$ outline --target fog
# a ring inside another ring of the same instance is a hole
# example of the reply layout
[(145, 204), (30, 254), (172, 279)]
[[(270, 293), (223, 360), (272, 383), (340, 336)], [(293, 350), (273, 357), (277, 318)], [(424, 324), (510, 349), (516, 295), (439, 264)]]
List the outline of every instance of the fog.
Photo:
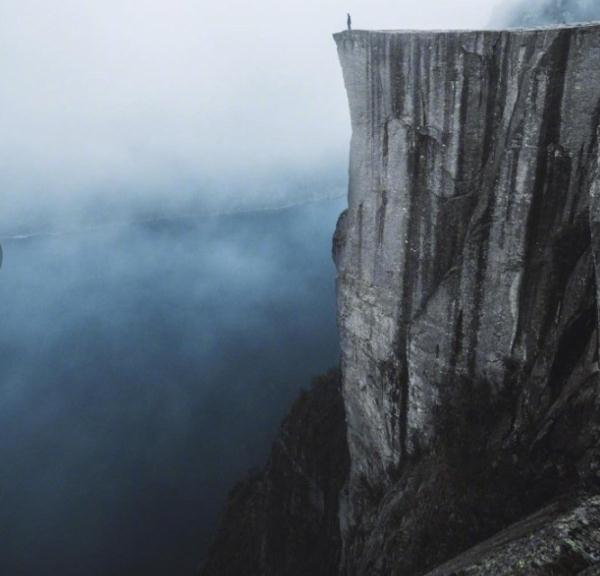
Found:
[(600, 4), (595, 0), (508, 0), (498, 5), (492, 17), (493, 21), (499, 25), (514, 26), (531, 26), (582, 22), (600, 20)]
[(274, 431), (301, 387), (309, 386), (311, 377), (337, 364), (338, 352), (334, 311), (333, 266), (330, 257), (330, 233), (343, 203), (339, 200), (312, 204), (289, 210), (225, 216), (188, 221), (165, 221), (48, 237), (6, 241), (0, 288), (0, 459), (3, 464), (0, 474), (0, 574), (20, 575), (192, 574), (198, 564), (227, 491), (250, 468), (263, 463)]
[[(341, 75), (331, 34), (345, 27), (346, 10), (352, 13), (356, 28), (482, 27), (489, 21), (493, 0), (423, 0), (417, 3), (406, 0), (306, 0), (245, 2), (241, 0), (214, 2), (191, 0), (106, 0), (99, 2), (76, 0), (6, 0), (0, 4), (0, 234), (49, 224), (51, 217), (61, 226), (77, 218), (102, 221), (142, 211), (160, 214), (300, 201), (316, 194), (340, 195), (344, 192), (349, 125)], [(315, 179), (327, 185), (315, 192)]]
[[(0, 3), (0, 238), (5, 252), (0, 275), (0, 538), (0, 573), (29, 575), (191, 574), (200, 561), (228, 489), (249, 468), (263, 463), (280, 421), (301, 387), (338, 361), (331, 240), (336, 219), (345, 204), (349, 122), (341, 74), (331, 33), (345, 27), (345, 13), (351, 11), (355, 28), (482, 28), (515, 17), (516, 11), (493, 12), (493, 1), (392, 0), (220, 2), (133, 0), (94, 2), (79, 0), (15, 0)], [(257, 210), (294, 204), (283, 210)]]

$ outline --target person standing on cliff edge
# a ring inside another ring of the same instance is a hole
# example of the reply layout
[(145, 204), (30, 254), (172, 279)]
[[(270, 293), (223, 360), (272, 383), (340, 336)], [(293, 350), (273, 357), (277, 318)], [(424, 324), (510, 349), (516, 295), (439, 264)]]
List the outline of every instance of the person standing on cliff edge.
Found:
[(352, 22), (350, 13), (347, 13), (347, 30), (350, 31), (352, 30)]

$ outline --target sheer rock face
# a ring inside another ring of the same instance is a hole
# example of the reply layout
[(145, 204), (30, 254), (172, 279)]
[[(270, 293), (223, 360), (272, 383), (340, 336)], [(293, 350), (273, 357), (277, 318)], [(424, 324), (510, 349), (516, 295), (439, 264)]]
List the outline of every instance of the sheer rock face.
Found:
[(389, 485), (411, 456), (436, 446), (436, 413), (471, 388), (485, 389), (493, 399), (511, 396), (513, 403), (494, 439), (499, 442), (548, 431), (558, 405), (598, 371), (597, 354), (596, 258), (600, 217), (600, 188), (596, 180), (597, 134), (600, 109), (600, 26), (582, 26), (524, 31), (446, 32), (346, 32), (335, 35), (349, 100), (353, 132), (351, 145), (349, 207), (337, 226), (335, 249), (338, 278), (338, 315), (341, 338), (344, 395), (351, 462), (347, 524), (362, 512), (364, 486)]
[(314, 380), (310, 390), (301, 394), (283, 423), (266, 465), (264, 469), (239, 483), (231, 493), (214, 542), (201, 572), (202, 576), (331, 576), (337, 572), (341, 548), (338, 508), (339, 494), (347, 476), (348, 458), (345, 434), (343, 406), (340, 391), (339, 371), (332, 371)]
[(235, 493), (204, 574), (419, 576), (456, 557), (431, 575), (600, 574), (599, 508), (600, 478), (600, 380), (598, 340), (600, 241), (600, 180), (597, 175), (600, 110), (600, 25), (551, 29), (473, 32), (345, 32), (335, 35), (349, 99), (352, 123), (349, 205), (339, 221), (333, 245), (337, 268), (338, 314), (342, 354), (341, 398), (329, 417), (319, 394), (292, 413), (265, 471), (245, 490)]

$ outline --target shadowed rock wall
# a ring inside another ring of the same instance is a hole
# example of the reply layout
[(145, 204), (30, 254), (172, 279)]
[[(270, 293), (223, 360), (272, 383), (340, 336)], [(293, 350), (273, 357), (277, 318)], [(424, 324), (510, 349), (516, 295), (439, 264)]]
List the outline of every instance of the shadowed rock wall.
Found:
[[(336, 529), (314, 530), (330, 512), (308, 507), (317, 523), (281, 511), (299, 510), (289, 503), (304, 492), (302, 476), (287, 472), (266, 491), (278, 495), (266, 509), (278, 509), (279, 531), (303, 542), (317, 534), (323, 541), (315, 551), (291, 552), (274, 528), (252, 520), (243, 534), (260, 534), (260, 550), (277, 549), (280, 576), (299, 574), (309, 565), (328, 566), (323, 574), (351, 576), (417, 576), (439, 566), (433, 575), (474, 574), (596, 574), (599, 568), (600, 408), (598, 352), (598, 311), (600, 251), (600, 181), (597, 174), (600, 103), (600, 27), (591, 25), (550, 29), (472, 32), (345, 32), (335, 35), (348, 95), (353, 130), (350, 159), (349, 207), (339, 219), (333, 245), (337, 271), (338, 320), (342, 354), (341, 392), (345, 416), (332, 427), (347, 440), (350, 472), (334, 475), (326, 486), (340, 487), (326, 510), (336, 510)], [(314, 452), (314, 435), (295, 425), (295, 449), (308, 456)], [(215, 546), (212, 558), (226, 558), (239, 538)], [(329, 454), (346, 453), (344, 442), (327, 443)], [(205, 574), (243, 574), (213, 571)]]
[(365, 482), (388, 484), (407, 456), (430, 446), (435, 430), (434, 411), (461, 391), (458, 381), (486, 388), (494, 398), (518, 384), (518, 407), (505, 434), (518, 434), (523, 427), (544, 417), (573, 374), (582, 381), (597, 372), (595, 274), (590, 225), (598, 211), (590, 211), (595, 179), (600, 89), (600, 28), (593, 26), (509, 32), (346, 32), (336, 35), (350, 106), (353, 130), (350, 165), (349, 209), (341, 218), (337, 232), (338, 312), (342, 348), (343, 384), (352, 467), (351, 494)]

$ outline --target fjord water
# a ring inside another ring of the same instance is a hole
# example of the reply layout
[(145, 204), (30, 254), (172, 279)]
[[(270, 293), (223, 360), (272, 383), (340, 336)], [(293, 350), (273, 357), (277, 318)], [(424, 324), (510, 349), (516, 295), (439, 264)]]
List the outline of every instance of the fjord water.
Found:
[(0, 274), (0, 494), (0, 574), (82, 575), (133, 574), (194, 574), (228, 489), (247, 469), (262, 464), (279, 423), (299, 389), (308, 385), (312, 376), (338, 363), (334, 294), (334, 270), (330, 255), (331, 236), (345, 200), (336, 199), (275, 211), (153, 221), (56, 234), (3, 240), (4, 262)]

